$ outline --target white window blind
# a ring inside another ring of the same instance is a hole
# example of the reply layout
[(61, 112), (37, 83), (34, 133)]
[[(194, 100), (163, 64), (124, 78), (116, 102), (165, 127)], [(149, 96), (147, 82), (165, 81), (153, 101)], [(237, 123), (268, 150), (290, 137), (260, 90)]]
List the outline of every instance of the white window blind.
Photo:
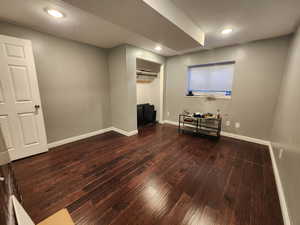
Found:
[(228, 62), (224, 63), (208, 64), (206, 65), (192, 66), (188, 68), (188, 91), (193, 93), (197, 95), (198, 94), (210, 94), (216, 95), (231, 96), (234, 71), (234, 62)]

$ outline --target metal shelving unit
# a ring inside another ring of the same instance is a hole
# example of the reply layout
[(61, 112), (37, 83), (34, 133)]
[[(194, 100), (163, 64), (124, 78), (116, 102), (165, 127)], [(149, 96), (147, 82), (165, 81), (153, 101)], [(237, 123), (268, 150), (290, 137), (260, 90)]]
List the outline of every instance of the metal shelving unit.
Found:
[(178, 131), (181, 132), (187, 131), (190, 132), (197, 134), (202, 134), (216, 137), (220, 137), (221, 129), (222, 118), (203, 118), (195, 117), (191, 115), (187, 115), (181, 114), (179, 116), (179, 120)]

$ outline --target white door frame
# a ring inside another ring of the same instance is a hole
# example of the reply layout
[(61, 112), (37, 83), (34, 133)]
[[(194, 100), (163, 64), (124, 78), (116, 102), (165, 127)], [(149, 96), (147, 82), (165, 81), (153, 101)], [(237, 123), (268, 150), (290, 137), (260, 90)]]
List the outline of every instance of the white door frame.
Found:
[(165, 64), (161, 64), (160, 71), (160, 108), (159, 123), (163, 123), (164, 119), (163, 120), (164, 110), (164, 83), (165, 85), (164, 80), (164, 72)]

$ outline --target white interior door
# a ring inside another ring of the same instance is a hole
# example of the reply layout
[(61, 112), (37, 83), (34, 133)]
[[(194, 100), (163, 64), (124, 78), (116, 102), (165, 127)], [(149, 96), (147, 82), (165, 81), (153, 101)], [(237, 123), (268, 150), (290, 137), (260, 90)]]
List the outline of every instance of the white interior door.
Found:
[(47, 144), (40, 98), (32, 49), (31, 41), (0, 35), (0, 123), (9, 154), (12, 160), (14, 160), (26, 157), (47, 151)]

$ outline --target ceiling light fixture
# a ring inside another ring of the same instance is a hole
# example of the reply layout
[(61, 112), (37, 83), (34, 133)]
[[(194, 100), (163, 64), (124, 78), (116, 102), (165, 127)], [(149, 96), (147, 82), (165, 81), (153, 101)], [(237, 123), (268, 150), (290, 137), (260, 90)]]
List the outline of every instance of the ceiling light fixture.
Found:
[(233, 30), (234, 29), (228, 28), (223, 30), (222, 29), (222, 34), (228, 34), (232, 32)]
[(46, 9), (45, 11), (50, 15), (56, 18), (63, 18), (64, 16), (65, 15), (61, 12), (57, 10), (53, 9)]
[(156, 45), (155, 50), (160, 51), (162, 50), (162, 47), (161, 46), (157, 46)]

